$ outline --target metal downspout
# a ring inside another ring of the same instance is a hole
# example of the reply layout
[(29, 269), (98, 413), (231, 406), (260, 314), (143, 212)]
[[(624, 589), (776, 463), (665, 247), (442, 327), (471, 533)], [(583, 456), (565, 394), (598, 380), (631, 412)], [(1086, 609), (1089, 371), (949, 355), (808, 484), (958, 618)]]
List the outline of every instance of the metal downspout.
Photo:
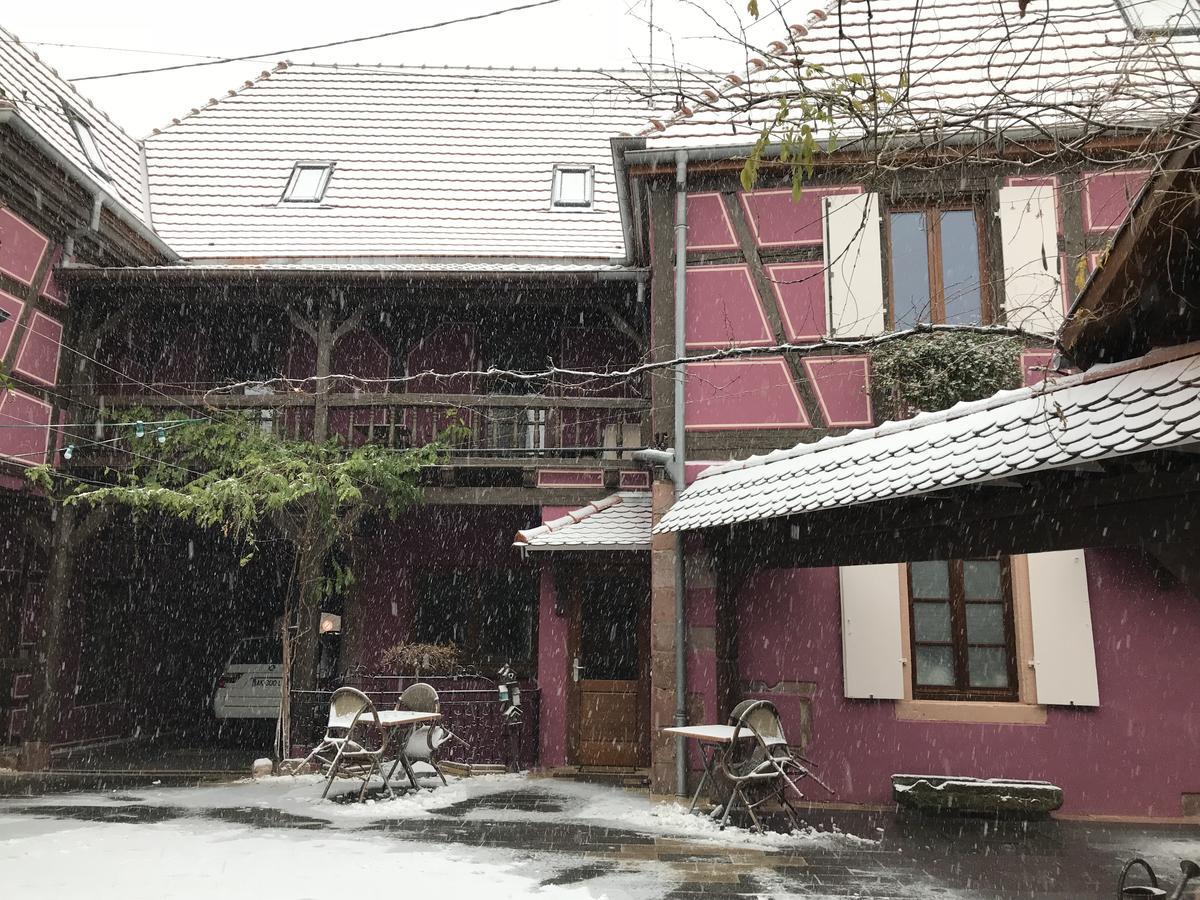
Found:
[[(686, 187), (688, 152), (681, 150), (676, 153), (675, 265), (674, 304), (674, 354), (676, 359), (683, 359), (686, 353), (685, 335), (687, 237), (687, 194)], [(686, 692), (684, 541), (682, 531), (674, 535), (675, 645), (676, 727), (687, 725)], [(674, 368), (674, 454), (673, 477), (676, 499), (685, 489), (686, 460), (685, 425), (685, 365), (679, 362)], [(687, 792), (687, 759), (685, 738), (676, 736), (676, 795), (685, 796)]]

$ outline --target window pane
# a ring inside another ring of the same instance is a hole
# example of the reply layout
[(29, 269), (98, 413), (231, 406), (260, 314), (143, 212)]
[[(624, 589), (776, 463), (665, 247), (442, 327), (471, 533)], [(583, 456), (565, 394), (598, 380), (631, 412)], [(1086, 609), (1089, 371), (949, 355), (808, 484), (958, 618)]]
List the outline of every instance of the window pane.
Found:
[(949, 647), (927, 646), (916, 647), (916, 681), (918, 685), (929, 686), (953, 686), (955, 682), (953, 658), (953, 649)]
[(982, 321), (978, 236), (974, 211), (970, 210), (943, 211), (940, 215), (941, 241), (941, 263), (945, 316), (945, 322), (951, 324), (976, 324)]
[(1001, 567), (998, 560), (965, 560), (963, 564), (964, 584), (965, 597), (969, 600), (984, 600), (1001, 599)]
[(910, 327), (917, 323), (930, 321), (930, 291), (926, 221), (924, 213), (895, 213), (890, 216), (891, 236), (891, 280), (894, 314), (893, 327), (898, 330)]
[(537, 576), (532, 572), (509, 569), (483, 573), (481, 589), (479, 652), (483, 656), (518, 664), (529, 659), (532, 613), (538, 588)]
[(588, 195), (588, 172), (581, 170), (558, 170), (559, 188), (557, 203), (586, 204), (592, 199)]
[(1003, 603), (971, 603), (966, 606), (967, 635), (969, 643), (1006, 644), (1006, 637), (1004, 607)]
[(972, 687), (989, 688), (1008, 688), (1007, 653), (1004, 648), (978, 647), (969, 647), (968, 652), (968, 668), (969, 682)]
[(917, 642), (943, 642), (947, 643), (951, 641), (951, 624), (950, 607), (948, 603), (926, 603), (922, 602), (914, 605), (915, 638)]
[(944, 561), (925, 561), (910, 563), (912, 594), (914, 598), (949, 598), (949, 564)]
[(420, 643), (444, 644), (452, 642), (463, 650), (467, 637), (468, 613), (475, 603), (475, 587), (469, 571), (463, 570), (449, 570), (424, 573), (420, 578), (418, 589), (418, 599), (414, 617), (413, 640)]
[(1131, 15), (1134, 23), (1141, 28), (1170, 30), (1193, 29), (1200, 23), (1194, 4), (1185, 0), (1123, 0), (1122, 4)]
[(293, 187), (287, 199), (294, 201), (314, 201), (320, 199), (321, 184), (325, 171), (325, 167), (303, 167), (298, 170), (293, 183)]

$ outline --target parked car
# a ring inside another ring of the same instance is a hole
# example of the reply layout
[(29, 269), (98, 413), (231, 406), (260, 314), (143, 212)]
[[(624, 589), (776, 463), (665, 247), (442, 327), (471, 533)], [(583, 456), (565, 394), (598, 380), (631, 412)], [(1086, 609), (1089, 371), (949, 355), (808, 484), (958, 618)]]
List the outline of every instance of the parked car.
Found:
[(279, 714), (282, 661), (280, 640), (266, 637), (250, 637), (239, 641), (216, 682), (212, 704), (215, 717), (219, 719), (276, 719)]
[[(215, 684), (212, 705), (216, 719), (278, 719), (282, 678), (282, 656), (281, 643), (278, 638), (261, 636), (244, 638), (239, 641)], [(323, 612), (317, 644), (317, 683), (324, 689), (336, 677), (340, 635), (340, 616)]]

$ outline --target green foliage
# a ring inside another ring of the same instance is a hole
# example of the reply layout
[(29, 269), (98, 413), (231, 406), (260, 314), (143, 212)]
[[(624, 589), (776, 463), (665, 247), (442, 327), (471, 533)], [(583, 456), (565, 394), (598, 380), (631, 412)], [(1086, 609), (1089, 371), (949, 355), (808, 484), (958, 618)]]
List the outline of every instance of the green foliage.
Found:
[[(320, 445), (305, 441), (285, 440), (260, 430), (258, 419), (233, 415), (220, 420), (180, 421), (165, 426), (163, 444), (152, 437), (130, 440), (129, 466), (105, 473), (112, 482), (102, 486), (61, 479), (46, 465), (28, 471), (30, 481), (65, 504), (115, 504), (139, 513), (158, 513), (185, 520), (203, 528), (215, 528), (246, 545), (248, 562), (263, 522), (270, 522), (298, 545), (323, 544), (330, 547), (340, 536), (348, 516), (373, 508), (393, 517), (419, 500), (418, 472), (440, 460), (443, 444), (398, 451), (372, 445), (348, 449), (333, 441)], [(335, 561), (328, 589), (340, 589), (349, 583), (350, 573)], [(129, 418), (151, 418), (144, 412), (130, 411)]]
[(872, 352), (872, 379), (877, 418), (904, 418), (917, 412), (945, 409), (959, 402), (982, 399), (1002, 390), (1018, 387), (1022, 383), (1019, 360), (1023, 344), (1018, 338), (965, 332), (940, 332), (918, 335), (882, 344)]
[[(805, 183), (811, 179), (818, 153), (832, 153), (837, 148), (839, 129), (851, 124), (855, 133), (878, 133), (887, 129), (887, 121), (897, 106), (897, 97), (859, 72), (851, 72), (842, 76), (833, 76), (821, 65), (800, 62), (794, 75), (795, 87), (772, 84), (772, 90), (779, 93), (778, 107), (772, 121), (763, 126), (741, 170), (740, 179), (743, 189), (749, 192), (757, 183), (765, 153), (773, 141), (779, 145), (779, 161), (790, 168), (793, 197), (798, 199)], [(907, 73), (902, 71), (899, 86), (901, 95), (908, 89)], [(751, 3), (749, 12), (757, 18), (757, 3)], [(781, 83), (783, 78), (775, 74), (767, 80)], [(823, 145), (817, 138), (819, 134), (825, 134)]]

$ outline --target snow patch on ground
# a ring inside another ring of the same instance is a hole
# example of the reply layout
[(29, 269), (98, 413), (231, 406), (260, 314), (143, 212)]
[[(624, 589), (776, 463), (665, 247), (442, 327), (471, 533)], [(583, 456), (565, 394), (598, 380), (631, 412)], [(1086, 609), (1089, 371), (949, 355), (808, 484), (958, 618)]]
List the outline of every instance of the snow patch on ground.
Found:
[(456, 846), (431, 847), (367, 834), (333, 831), (312, 832), (253, 829), (192, 819), (152, 826), (100, 823), (76, 826), (58, 821), (59, 831), (70, 831), (54, 840), (41, 828), (31, 830), (29, 817), (20, 817), (21, 834), (13, 834), (12, 817), (0, 816), (0, 862), (7, 896), (86, 897), (90, 900), (213, 900), (261, 900), (278, 897), (294, 900), (364, 894), (469, 897), (522, 898), (534, 892), (548, 900), (596, 898), (590, 885), (537, 885), (556, 870), (537, 854), (522, 854)]

